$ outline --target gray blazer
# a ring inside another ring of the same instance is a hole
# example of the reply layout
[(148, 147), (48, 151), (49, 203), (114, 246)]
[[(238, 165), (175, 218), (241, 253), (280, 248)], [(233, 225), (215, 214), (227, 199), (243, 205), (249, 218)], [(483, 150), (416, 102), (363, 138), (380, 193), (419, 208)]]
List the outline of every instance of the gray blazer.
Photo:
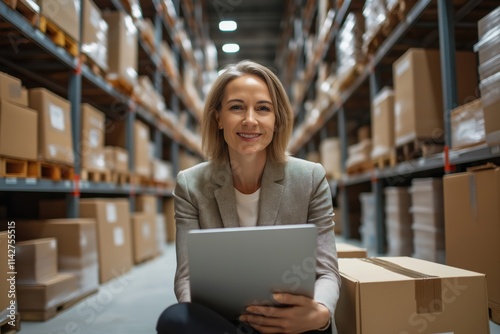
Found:
[[(333, 226), (333, 209), (330, 188), (325, 176), (325, 172), (322, 165), (288, 156), (288, 162), (283, 165), (267, 162), (262, 178), (257, 226), (270, 225), (300, 224), (309, 223), (318, 226), (317, 249), (317, 268), (314, 299), (327, 307), (333, 316), (339, 294), (341, 280), (339, 273)], [(218, 166), (212, 162), (205, 162), (180, 172), (177, 177), (177, 183), (174, 191), (175, 205), (175, 215), (177, 230), (177, 268), (175, 278), (175, 292), (179, 302), (190, 302), (190, 293), (186, 238), (187, 232), (192, 229), (238, 227), (238, 220), (232, 174), (229, 166)]]

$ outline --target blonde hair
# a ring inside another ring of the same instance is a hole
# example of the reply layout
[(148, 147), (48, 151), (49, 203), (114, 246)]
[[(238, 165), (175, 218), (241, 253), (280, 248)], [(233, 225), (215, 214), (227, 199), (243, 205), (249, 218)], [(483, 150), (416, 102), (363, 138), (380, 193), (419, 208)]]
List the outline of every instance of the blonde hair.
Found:
[(227, 144), (226, 144), (222, 130), (219, 129), (216, 114), (220, 112), (226, 86), (233, 80), (247, 74), (255, 75), (263, 80), (267, 85), (275, 112), (275, 126), (276, 130), (271, 143), (267, 148), (268, 158), (277, 163), (284, 163), (287, 159), (287, 147), (293, 128), (294, 115), (286, 92), (282, 84), (276, 75), (269, 69), (264, 66), (249, 60), (245, 60), (235, 64), (231, 64), (224, 67), (223, 71), (214, 82), (206, 99), (201, 123), (202, 141), (202, 148), (208, 159), (221, 164), (228, 162), (229, 157)]

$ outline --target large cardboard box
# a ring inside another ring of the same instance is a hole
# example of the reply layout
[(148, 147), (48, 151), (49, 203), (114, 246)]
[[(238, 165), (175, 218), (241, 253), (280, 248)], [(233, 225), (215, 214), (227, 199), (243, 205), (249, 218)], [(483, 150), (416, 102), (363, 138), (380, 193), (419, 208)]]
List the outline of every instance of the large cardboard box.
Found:
[(0, 71), (0, 100), (9, 102), (17, 104), (21, 106), (28, 107), (28, 101), (26, 93), (22, 86), (21, 80)]
[(338, 332), (343, 334), (418, 333), (452, 333), (456, 334), (489, 333), (489, 327), (486, 282), (483, 274), (407, 257), (385, 257), (383, 258), (355, 259), (339, 259), (339, 269), (342, 280), (342, 287), (335, 315)]
[[(18, 239), (29, 239), (54, 237), (57, 241), (57, 258), (58, 268), (60, 272), (69, 272), (75, 274), (78, 280), (78, 288), (81, 295), (97, 290), (99, 285), (97, 241), (96, 234), (96, 224), (94, 219), (81, 219), (53, 219), (30, 221), (18, 221), (16, 227), (16, 231)], [(52, 206), (52, 202), (46, 202), (43, 206)]]
[(68, 0), (64, 1), (44, 0), (38, 0), (41, 10), (41, 14), (55, 24), (72, 38), (75, 42), (79, 42), (80, 22), (80, 0)]
[(77, 280), (75, 275), (68, 273), (60, 273), (51, 278), (34, 284), (17, 284), (17, 293), (19, 309), (22, 317), (22, 311), (40, 311), (52, 309), (74, 298), (77, 287)]
[(108, 25), (108, 64), (109, 68), (108, 75), (109, 79), (114, 80), (122, 80), (133, 86), (137, 83), (138, 55), (138, 49), (137, 30), (133, 22), (131, 17), (120, 11), (114, 12), (104, 12), (103, 17)]
[(51, 278), (56, 275), (58, 271), (57, 264), (57, 240), (54, 238), (41, 238), (32, 240), (20, 241), (16, 242), (16, 283), (37, 283)]
[(373, 100), (371, 113), (372, 125), (372, 147), (371, 158), (375, 159), (388, 156), (394, 148), (394, 91), (389, 87), (385, 87)]
[(500, 176), (500, 168), (490, 165), (470, 169), (468, 172), (446, 175), (444, 179), (445, 238), (447, 264), (466, 269), (485, 273), (488, 286), (488, 296), (490, 301), (497, 304), (496, 309), (500, 308)]
[(88, 104), (85, 103), (81, 105), (82, 118), (81, 147), (81, 158), (82, 168), (93, 171), (102, 171), (106, 170), (104, 145), (105, 129), (105, 118), (104, 114), (95, 108)]
[[(394, 102), (395, 116), (394, 124), (395, 128), (395, 140), (397, 147), (419, 138), (438, 140), (442, 139), (444, 113), (441, 74), (440, 55), (438, 50), (419, 49), (411, 48), (393, 64), (393, 74), (395, 98)], [(475, 96), (477, 85), (477, 64), (476, 55), (471, 52), (456, 52), (456, 71), (458, 103), (462, 104), (471, 101)]]
[(51, 161), (61, 162), (70, 165), (74, 164), (73, 142), (71, 124), (71, 106), (69, 101), (43, 88), (29, 89), (29, 107), (38, 112), (38, 152), (41, 159)]
[(338, 258), (366, 258), (367, 256), (367, 252), (366, 248), (363, 248), (355, 246), (350, 244), (344, 243), (336, 243)]
[(101, 70), (108, 71), (108, 26), (106, 22), (102, 17), (102, 13), (92, 0), (84, 0), (82, 45), (82, 52), (92, 59), (93, 62), (98, 65)]
[(134, 258), (134, 263), (138, 264), (146, 260), (151, 259), (158, 254), (158, 245), (156, 239), (156, 215), (144, 213), (136, 213), (138, 212), (132, 214), (131, 224), (132, 223), (133, 256)]
[(99, 264), (99, 271), (100, 283), (104, 283), (129, 271), (132, 266), (132, 243), (131, 239), (129, 205), (128, 200), (124, 199), (80, 199), (80, 218), (90, 218), (95, 219), (96, 223)]
[(37, 111), (30, 109), (0, 99), (0, 155), (31, 160), (37, 160), (38, 120)]

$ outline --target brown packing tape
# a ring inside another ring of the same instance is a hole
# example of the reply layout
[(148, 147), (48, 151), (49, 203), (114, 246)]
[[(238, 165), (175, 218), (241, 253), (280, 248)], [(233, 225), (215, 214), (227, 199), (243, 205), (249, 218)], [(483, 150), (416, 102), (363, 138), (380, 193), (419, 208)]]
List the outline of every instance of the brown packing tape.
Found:
[(418, 314), (427, 313), (442, 312), (443, 308), (442, 297), (442, 282), (440, 277), (426, 274), (406, 268), (388, 261), (378, 258), (365, 258), (360, 260), (382, 267), (387, 270), (415, 279), (415, 291), (416, 309)]

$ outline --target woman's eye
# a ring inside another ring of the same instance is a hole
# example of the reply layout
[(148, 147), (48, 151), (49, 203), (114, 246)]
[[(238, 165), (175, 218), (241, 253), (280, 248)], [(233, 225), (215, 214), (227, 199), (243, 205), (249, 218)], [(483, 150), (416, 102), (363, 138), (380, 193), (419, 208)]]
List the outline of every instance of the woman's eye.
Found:
[(271, 111), (271, 108), (267, 106), (261, 106), (257, 108), (257, 110), (262, 111), (267, 111), (265, 112)]
[(232, 105), (231, 107), (230, 105), (230, 110), (241, 110), (244, 108), (240, 105)]

